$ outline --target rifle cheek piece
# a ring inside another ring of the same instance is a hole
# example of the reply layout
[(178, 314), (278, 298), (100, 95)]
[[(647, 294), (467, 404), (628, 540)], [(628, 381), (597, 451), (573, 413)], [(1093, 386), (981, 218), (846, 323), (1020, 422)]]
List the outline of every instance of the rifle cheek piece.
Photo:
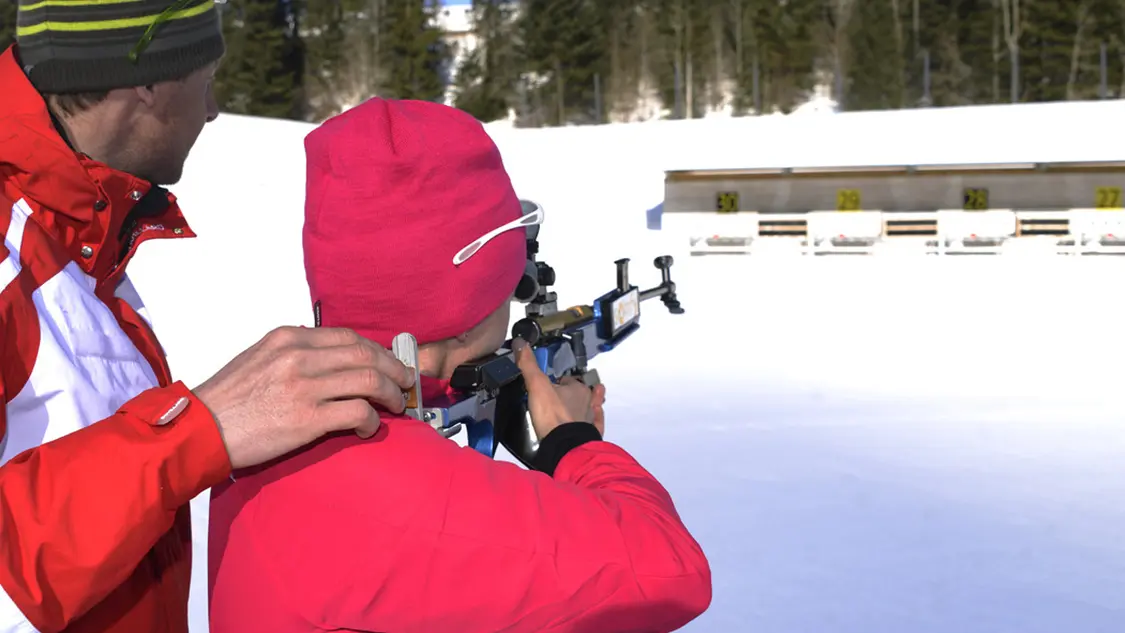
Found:
[[(658, 297), (672, 314), (684, 313), (676, 295), (676, 286), (670, 275), (673, 258), (667, 255), (654, 258), (654, 266), (661, 271), (662, 280), (659, 285), (643, 291), (629, 282), (628, 259), (616, 260), (616, 287), (588, 304), (558, 310), (556, 293), (549, 289), (556, 281), (554, 269), (537, 259), (539, 226), (527, 227), (527, 261), (524, 274), (515, 292), (515, 298), (526, 305), (526, 316), (512, 326), (512, 337), (528, 342), (540, 368), (555, 382), (567, 376), (575, 376), (592, 386), (600, 381), (595, 370), (589, 370), (586, 363), (598, 354), (612, 350), (639, 328), (641, 302)], [(466, 428), (469, 446), (492, 458), (501, 444), (526, 467), (533, 469), (539, 443), (528, 415), (526, 387), (512, 353), (510, 338), (497, 353), (459, 366), (454, 372), (450, 385), (455, 394), (423, 405), (421, 419), (449, 438)], [(520, 201), (525, 215), (542, 209), (534, 202)]]

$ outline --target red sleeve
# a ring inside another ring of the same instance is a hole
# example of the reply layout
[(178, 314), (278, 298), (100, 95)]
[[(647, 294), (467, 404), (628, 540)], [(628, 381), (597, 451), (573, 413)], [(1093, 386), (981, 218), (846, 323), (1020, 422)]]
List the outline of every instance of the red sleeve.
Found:
[[(665, 489), (621, 448), (606, 442), (589, 442), (562, 458), (553, 478), (490, 459), (443, 438), (420, 422), (388, 420), (374, 439), (336, 438), (258, 475), (269, 483), (247, 483), (238, 496), (249, 499), (230, 528), (212, 599), (212, 609), (231, 610), (277, 609), (278, 604), (290, 605), (301, 619), (327, 630), (560, 632), (567, 631), (663, 632), (679, 628), (703, 612), (711, 601), (711, 573), (703, 551), (682, 523)], [(264, 573), (280, 593), (276, 602), (248, 605), (239, 589)], [(223, 505), (233, 500), (212, 505), (212, 523), (224, 515)]]
[[(209, 412), (181, 382), (144, 392), (110, 418), (20, 454), (0, 467), (0, 586), (25, 618), (41, 632), (60, 631), (104, 598), (128, 577), (155, 543), (172, 526), (177, 509), (230, 473), (230, 464), (218, 428)], [(187, 409), (164, 426), (156, 422), (182, 398), (188, 398)], [(0, 408), (0, 430), (4, 429), (5, 410)]]

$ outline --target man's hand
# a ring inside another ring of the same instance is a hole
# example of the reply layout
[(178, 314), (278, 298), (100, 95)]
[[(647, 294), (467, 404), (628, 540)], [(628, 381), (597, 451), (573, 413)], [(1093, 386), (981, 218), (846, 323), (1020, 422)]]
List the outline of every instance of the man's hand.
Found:
[(370, 437), (379, 429), (380, 418), (372, 403), (399, 414), (405, 408), (403, 389), (413, 385), (413, 374), (386, 349), (348, 329), (281, 327), (273, 331), (234, 359), (215, 375), (193, 391), (207, 407), (217, 422), (234, 469), (260, 464), (299, 448), (332, 431), (353, 430), (362, 438)]
[(594, 424), (600, 433), (604, 436), (604, 414), (605, 388), (602, 384), (591, 388), (574, 377), (565, 377), (557, 385), (540, 369), (531, 350), (523, 339), (514, 339), (513, 350), (528, 392), (528, 404), (533, 426), (539, 441), (560, 425), (573, 422), (588, 422)]

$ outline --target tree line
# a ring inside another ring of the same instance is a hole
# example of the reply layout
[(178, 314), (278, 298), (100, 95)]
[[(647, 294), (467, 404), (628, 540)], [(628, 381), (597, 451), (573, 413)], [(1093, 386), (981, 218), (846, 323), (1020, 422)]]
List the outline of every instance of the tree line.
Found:
[[(818, 89), (829, 92), (841, 111), (1123, 97), (1125, 90), (1125, 0), (473, 0), (472, 27), (479, 46), (456, 62), (458, 45), (437, 28), (440, 0), (227, 0), (220, 4), (229, 51), (216, 85), (225, 112), (318, 121), (372, 96), (448, 101), (485, 121), (508, 117), (523, 127), (702, 116), (717, 111), (738, 115), (793, 111)], [(0, 46), (7, 46), (14, 33), (15, 0), (0, 0)]]

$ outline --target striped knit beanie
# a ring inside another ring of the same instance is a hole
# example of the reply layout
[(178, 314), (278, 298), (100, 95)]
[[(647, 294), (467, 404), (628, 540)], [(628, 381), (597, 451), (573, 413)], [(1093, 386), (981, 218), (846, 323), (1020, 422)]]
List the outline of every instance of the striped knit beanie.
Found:
[(85, 0), (78, 2), (58, 2), (38, 0), (18, 0), (17, 41), (18, 57), (31, 83), (39, 92), (54, 94), (101, 91), (153, 84), (182, 78), (220, 58), (225, 52), (219, 13), (213, 0)]

